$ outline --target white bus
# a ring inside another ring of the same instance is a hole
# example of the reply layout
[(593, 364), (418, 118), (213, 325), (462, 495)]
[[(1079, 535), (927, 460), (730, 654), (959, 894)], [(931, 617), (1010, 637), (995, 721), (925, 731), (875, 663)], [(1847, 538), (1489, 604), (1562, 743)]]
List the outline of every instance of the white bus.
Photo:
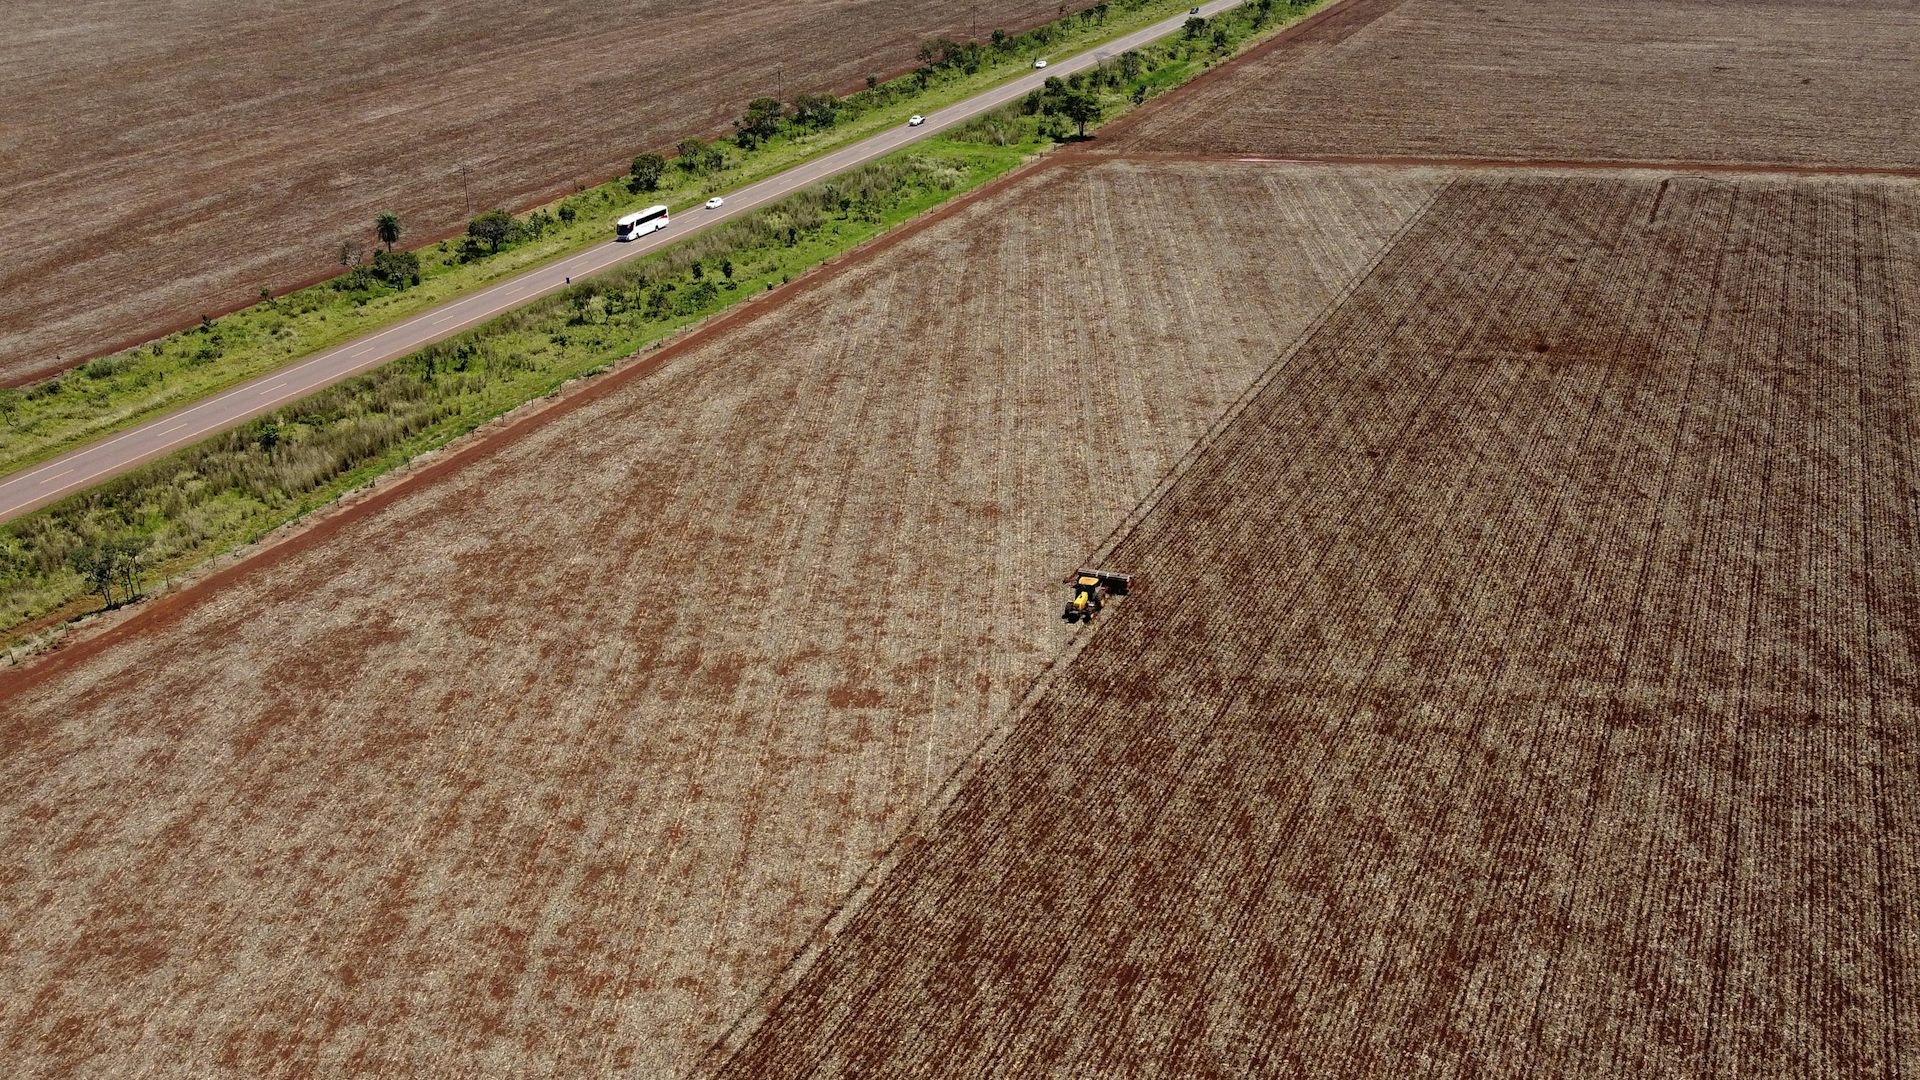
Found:
[(624, 241), (631, 240), (665, 227), (669, 224), (668, 207), (664, 205), (656, 205), (620, 218), (617, 223), (617, 240)]

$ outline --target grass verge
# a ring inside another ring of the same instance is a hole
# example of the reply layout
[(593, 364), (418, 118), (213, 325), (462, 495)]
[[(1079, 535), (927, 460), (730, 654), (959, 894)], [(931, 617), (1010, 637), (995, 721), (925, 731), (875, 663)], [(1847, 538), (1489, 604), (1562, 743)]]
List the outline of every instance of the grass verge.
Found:
[(1095, 69), (1058, 81), (1007, 108), (796, 194), (779, 203), (583, 282), (0, 527), (0, 623), (10, 659), (27, 632), (138, 597), (143, 586), (181, 573), (261, 536), (575, 378), (590, 375), (743, 299), (767, 290), (957, 195), (1005, 174), (1051, 144), (1069, 138), (1068, 98), (1091, 95), (1108, 118), (1298, 20), (1318, 4), (1265, 3), (1239, 9), (1190, 34), (1115, 58)]

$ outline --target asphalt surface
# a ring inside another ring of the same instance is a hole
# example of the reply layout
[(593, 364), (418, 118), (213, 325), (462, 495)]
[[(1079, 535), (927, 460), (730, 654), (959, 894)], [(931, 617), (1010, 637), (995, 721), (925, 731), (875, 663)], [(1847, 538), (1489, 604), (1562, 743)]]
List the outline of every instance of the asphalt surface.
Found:
[[(903, 112), (898, 126), (725, 195), (725, 204), (717, 210), (693, 209), (674, 215), (668, 227), (632, 242), (608, 241), (468, 294), (370, 334), (296, 362), (30, 468), (0, 478), (0, 522), (4, 522), (275, 409), (339, 381), (392, 360), (552, 292), (616, 264), (655, 251), (695, 233), (773, 203), (792, 192), (904, 147), (1024, 96), (1052, 76), (1065, 76), (1178, 31), (1190, 14), (1182, 14), (1022, 75), (1007, 83), (930, 114), (923, 125), (909, 128)], [(1243, 0), (1211, 0), (1199, 7), (1208, 17), (1236, 6)]]

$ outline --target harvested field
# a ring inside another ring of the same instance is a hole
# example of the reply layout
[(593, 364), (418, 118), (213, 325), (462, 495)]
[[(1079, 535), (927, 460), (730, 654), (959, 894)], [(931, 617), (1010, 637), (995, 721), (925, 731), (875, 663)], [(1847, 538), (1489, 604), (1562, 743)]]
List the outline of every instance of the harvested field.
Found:
[(1315, 28), (1208, 76), (1131, 122), (1124, 139), (1103, 132), (1102, 142), (1131, 150), (1318, 156), (1389, 156), (1785, 164), (1920, 169), (1920, 152), (1907, 111), (1892, 104), (1920, 98), (1920, 66), (1912, 57), (1920, 32), (1920, 10), (1902, 0), (1759, 0), (1734, 4), (1695, 0), (1655, 4), (1615, 0), (1346, 0)]
[(1869, 1077), (1920, 1073), (1920, 359), (1920, 189), (1908, 183), (1531, 175), (1456, 180), (1179, 477), (1105, 561), (1136, 572), (1143, 587), (1114, 612), (724, 1069), (727, 1077), (1274, 1076)]
[(28, 0), (8, 6), (9, 28), (0, 45), (0, 233), (10, 238), (11, 256), (0, 270), (0, 381), (15, 381), (254, 300), (263, 285), (278, 290), (337, 271), (340, 240), (368, 240), (374, 214), (395, 209), (412, 239), (444, 234), (490, 206), (517, 206), (622, 172), (631, 155), (721, 128), (756, 94), (848, 87), (909, 65), (922, 37), (980, 27), (1022, 28), (1055, 17), (1054, 2), (996, 0), (968, 9), (898, 0), (714, 3), (467, 3), (454, 10), (373, 0), (326, 0), (297, 4), (223, 0)]
[(512, 440), (493, 440), (464, 467), (269, 553), (236, 580), (161, 603), (100, 644), (0, 678), (0, 842), (12, 854), (0, 884), (0, 1055), (12, 1075), (214, 1076), (350, 1075), (671, 1076), (684, 1070), (767, 985), (985, 734), (996, 728), (1071, 633), (1057, 620), (1058, 577), (1104, 537), (1431, 196), (1438, 181), (1419, 172), (1084, 164), (1039, 170), (747, 323)]

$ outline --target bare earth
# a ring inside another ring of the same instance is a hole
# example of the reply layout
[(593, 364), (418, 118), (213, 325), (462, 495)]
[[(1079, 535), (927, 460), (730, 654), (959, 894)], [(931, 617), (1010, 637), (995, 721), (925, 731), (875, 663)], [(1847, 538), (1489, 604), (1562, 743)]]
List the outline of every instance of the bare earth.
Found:
[(986, 733), (997, 728), (1071, 634), (1057, 620), (1057, 580), (1104, 537), (1437, 190), (1426, 172), (1108, 163), (1047, 168), (685, 355), (390, 503), (240, 577), (139, 616), (109, 647), (30, 683), (0, 676), (0, 1060), (10, 1075), (215, 1076), (361, 1075), (662, 1076), (684, 1073), (756, 998)]
[(1299, 40), (1226, 68), (1142, 115), (1123, 138), (1102, 137), (1124, 149), (1316, 156), (1370, 155), (1805, 164), (1920, 169), (1911, 102), (1920, 99), (1920, 8), (1904, 0), (1745, 0), (1737, 4), (1692, 0), (1654, 4), (1622, 0), (1346, 0), (1339, 14)]
[(1889, 1077), (1920, 1072), (1920, 390), (1920, 189), (1907, 182), (1529, 175), (1457, 179), (1112, 552), (1144, 585), (1121, 605), (725, 1070), (727, 1077)]
[(534, 5), (487, 0), (452, 7), (355, 0), (279, 4), (250, 0), (26, 0), (7, 6), (8, 30), (0, 39), (0, 226), (10, 253), (0, 271), (0, 383), (66, 367), (115, 345), (138, 341), (255, 299), (261, 286), (283, 289), (334, 270), (341, 239), (368, 240), (374, 214), (394, 209), (413, 238), (446, 234), (482, 208), (520, 205), (619, 173), (633, 154), (724, 126), (753, 95), (858, 85), (868, 73), (910, 66), (919, 39), (979, 27), (1021, 28), (1054, 17), (1057, 4), (1035, 0), (994, 0), (972, 7), (893, 0), (753, 0), (728, 4), (564, 2)]

